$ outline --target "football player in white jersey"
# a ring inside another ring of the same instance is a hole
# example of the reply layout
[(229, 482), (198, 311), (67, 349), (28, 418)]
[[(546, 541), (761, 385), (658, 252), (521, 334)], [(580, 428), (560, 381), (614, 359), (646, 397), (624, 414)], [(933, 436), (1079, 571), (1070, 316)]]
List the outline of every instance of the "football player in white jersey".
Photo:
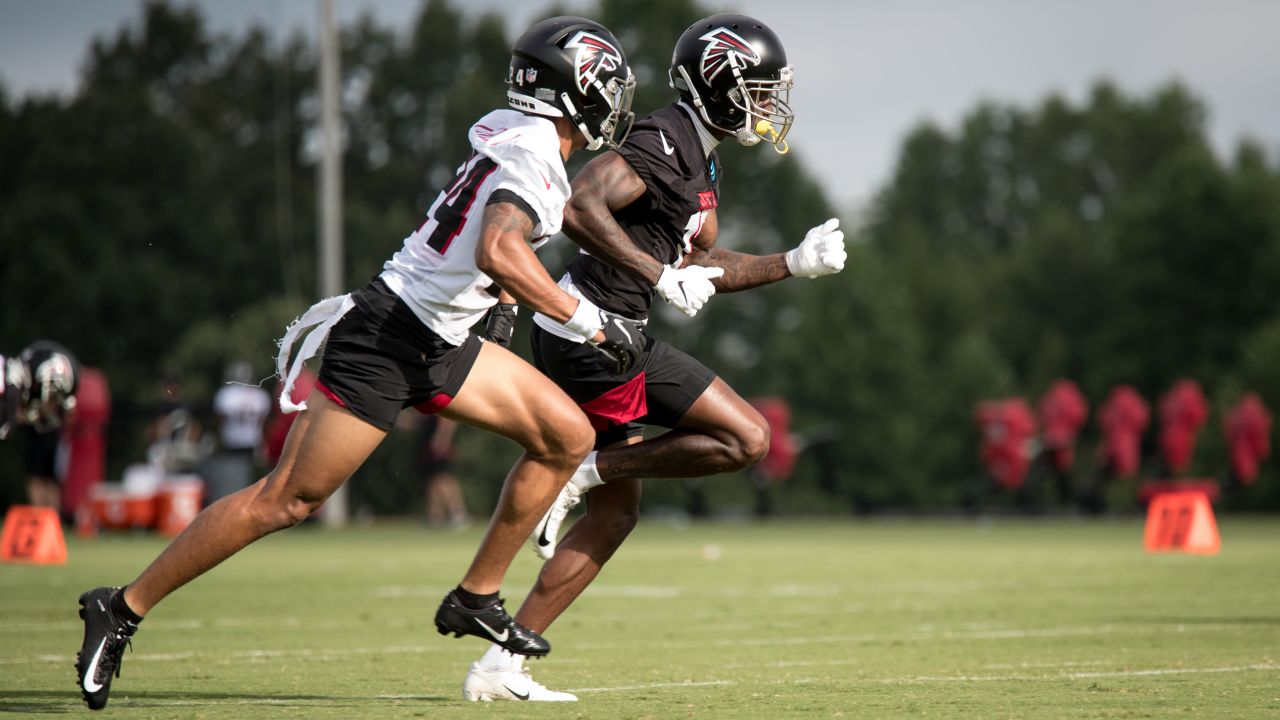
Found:
[[(592, 446), (594, 434), (585, 416), (561, 389), (499, 343), (483, 341), (468, 331), (501, 297), (576, 327), (606, 363), (624, 369), (637, 357), (643, 342), (638, 325), (610, 322), (599, 308), (560, 289), (533, 255), (534, 246), (559, 230), (570, 188), (563, 164), (577, 148), (618, 147), (630, 127), (634, 80), (617, 39), (598, 22), (563, 16), (536, 24), (515, 42), (508, 84), (508, 108), (491, 112), (469, 129), (470, 155), (428, 211), (426, 219), (371, 283), (353, 293), (321, 301), (291, 325), (282, 341), (278, 367), (286, 383), (281, 402), (284, 410), (305, 410), (291, 428), (278, 466), (255, 484), (208, 507), (138, 578), (124, 588), (94, 588), (79, 597), (86, 631), (77, 662), (78, 684), (91, 709), (104, 708), (125, 647), (143, 616), (169, 594), (259, 538), (305, 520), (363, 463), (384, 437), (400, 411), (410, 406), (503, 435), (522, 445), (526, 452), (509, 474), (486, 535), (468, 572), (442, 602), (435, 619), (438, 632), (477, 635), (522, 655), (544, 656), (551, 648), (542, 637), (515, 623), (504, 609), (497, 591), (514, 554)], [(317, 388), (301, 406), (291, 403), (289, 386), (323, 341), (325, 349)], [(306, 331), (305, 339), (290, 366), (291, 347)], [(500, 339), (501, 326), (489, 332)]]
[[(846, 259), (843, 236), (834, 219), (812, 229), (790, 252), (759, 256), (717, 248), (720, 163), (718, 144), (731, 136), (743, 145), (769, 144), (782, 153), (793, 115), (787, 101), (794, 80), (778, 35), (756, 18), (722, 13), (692, 24), (676, 42), (669, 76), (680, 100), (639, 120), (626, 146), (593, 158), (573, 180), (575, 193), (565, 218), (566, 233), (585, 250), (571, 261), (560, 286), (614, 313), (643, 322), (657, 295), (691, 316), (716, 292), (739, 291), (793, 277), (815, 278), (840, 272)], [(622, 373), (603, 368), (581, 352), (581, 335), (540, 313), (531, 334), (535, 364), (581, 405), (597, 431), (596, 447), (568, 483), (532, 538), (539, 556), (549, 559), (516, 616), (527, 627), (544, 630), (582, 593), (629, 534), (638, 519), (642, 478), (687, 478), (740, 470), (760, 460), (769, 448), (769, 427), (764, 418), (709, 368), (664, 340), (649, 337), (639, 361)], [(573, 701), (574, 695), (550, 690), (531, 679), (523, 659), (494, 644), (470, 669), (463, 683), (464, 696), (472, 700)], [(567, 513), (590, 490), (587, 512), (567, 533), (559, 552), (555, 537)], [(661, 426), (670, 431), (644, 439), (644, 426)]]

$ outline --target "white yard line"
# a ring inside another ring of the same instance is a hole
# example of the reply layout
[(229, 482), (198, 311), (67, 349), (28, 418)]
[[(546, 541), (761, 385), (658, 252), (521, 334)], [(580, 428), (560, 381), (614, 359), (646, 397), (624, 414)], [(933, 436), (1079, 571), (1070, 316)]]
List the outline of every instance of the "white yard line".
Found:
[[(1041, 675), (1023, 674), (936, 676), (913, 676), (874, 678), (842, 678), (839, 684), (916, 684), (974, 682), (1053, 682), (1067, 680), (1085, 680), (1105, 678), (1127, 678), (1198, 674), (1217, 674), (1280, 671), (1280, 664), (1261, 663), (1248, 665), (1192, 668), (1157, 668), (1136, 670), (1046, 673)], [(142, 708), (155, 707), (231, 705), (278, 705), (305, 706), (311, 704), (329, 704), (336, 700), (351, 700), (346, 697), (226, 698), (204, 701), (170, 700), (151, 700), (142, 695), (116, 702), (116, 706)], [(654, 683), (607, 687), (567, 688), (568, 693), (621, 693), (657, 689), (671, 689), (737, 685), (737, 681), (726, 680)], [(376, 694), (367, 699), (397, 701), (436, 700), (442, 696), (438, 694)], [(824, 678), (805, 678), (801, 679), (781, 679), (761, 682), (753, 681), (755, 685), (790, 685), (832, 682)], [(29, 701), (0, 697), (0, 708), (26, 706)], [(1064, 669), (1080, 664), (1069, 662), (1059, 666)], [(1051, 671), (1055, 666), (1046, 664), (1039, 666)]]
[[(692, 647), (754, 647), (818, 645), (838, 643), (928, 642), (975, 639), (1008, 640), (1124, 634), (1141, 634), (1159, 631), (1180, 633), (1215, 632), (1231, 623), (1215, 624), (1206, 623), (1193, 625), (1115, 625), (1036, 629), (929, 630), (886, 633), (845, 634), (786, 638), (728, 638), (716, 640), (694, 639), (680, 641), (616, 643), (579, 643), (574, 648), (578, 650), (600, 650), (624, 648), (630, 651), (645, 650), (675, 650)], [(188, 657), (259, 659), (279, 657), (311, 657), (321, 659), (340, 659), (350, 655), (366, 655), (384, 653), (405, 654), (450, 652), (453, 648), (442, 645), (402, 645), (377, 648), (262, 650), (245, 650), (222, 653), (165, 654), (147, 653), (131, 653), (127, 658), (143, 661), (158, 660), (162, 661)], [(22, 657), (0, 657), (0, 666), (74, 661), (74, 655), (59, 654)], [(191, 628), (192, 621), (169, 621), (168, 628)]]
[(648, 689), (667, 688), (700, 687), (735, 685), (737, 681), (722, 680), (718, 681), (684, 682), (657, 683), (610, 687), (586, 688), (573, 688), (566, 691), (573, 693), (582, 693), (597, 692), (601, 693), (614, 692), (623, 692)]
[[(214, 663), (241, 660), (257, 660), (298, 657), (326, 660), (342, 660), (354, 656), (382, 654), (432, 654), (451, 651), (456, 648), (439, 646), (403, 645), (372, 648), (322, 649), (307, 648), (284, 650), (252, 649), (219, 653), (215, 652), (153, 653), (130, 653), (125, 657), (126, 661), (138, 661), (145, 662), (182, 660), (196, 658), (212, 659)], [(0, 665), (11, 665), (74, 662), (76, 657), (72, 655), (38, 655), (26, 658), (0, 658)]]
[[(742, 646), (753, 647), (817, 645), (837, 643), (930, 642), (953, 640), (1010, 640), (1064, 637), (1081, 637), (1117, 634), (1148, 634), (1159, 632), (1185, 634), (1201, 632), (1218, 632), (1224, 627), (1233, 627), (1231, 623), (1214, 624), (1206, 623), (1191, 625), (1111, 625), (1034, 629), (915, 630), (902, 632), (880, 633), (836, 634), (817, 636), (762, 638), (730, 638), (714, 639), (698, 638), (642, 643), (643, 649), (662, 650), (675, 650), (694, 647), (729, 647)], [(577, 643), (576, 649), (598, 650), (639, 647), (639, 643), (586, 643)]]
[(956, 682), (992, 682), (1078, 680), (1108, 678), (1161, 676), (1172, 675), (1231, 673), (1280, 670), (1280, 664), (1263, 663), (1249, 665), (1202, 668), (1161, 668), (1141, 670), (1066, 672), (1040, 675), (1024, 674), (941, 676), (926, 676), (868, 679), (868, 681), (887, 684), (906, 684)]

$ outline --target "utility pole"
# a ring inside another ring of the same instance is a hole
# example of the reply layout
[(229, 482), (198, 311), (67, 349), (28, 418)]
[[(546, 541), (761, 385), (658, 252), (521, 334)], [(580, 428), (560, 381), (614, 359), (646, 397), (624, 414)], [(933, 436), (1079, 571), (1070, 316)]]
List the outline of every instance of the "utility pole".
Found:
[[(319, 212), (318, 285), (321, 297), (331, 297), (342, 293), (343, 266), (341, 140), (340, 134), (339, 95), (340, 76), (338, 39), (334, 18), (333, 0), (318, 0), (320, 17), (319, 47), (320, 53), (319, 76), (321, 107), (322, 154), (320, 163)], [(327, 527), (341, 527), (346, 524), (348, 513), (347, 488), (343, 483), (325, 503), (322, 519)]]

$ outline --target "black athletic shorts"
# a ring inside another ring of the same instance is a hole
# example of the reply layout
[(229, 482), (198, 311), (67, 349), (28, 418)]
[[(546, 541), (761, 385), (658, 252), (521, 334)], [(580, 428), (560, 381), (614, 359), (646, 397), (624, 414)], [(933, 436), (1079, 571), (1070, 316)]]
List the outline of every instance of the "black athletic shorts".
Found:
[(25, 457), (25, 464), (26, 472), (29, 477), (56, 478), (57, 453), (61, 434), (57, 431), (39, 432), (28, 425), (22, 427), (27, 439)]
[(461, 346), (454, 346), (423, 324), (402, 299), (378, 277), (352, 294), (354, 305), (331, 330), (327, 339), (317, 386), (321, 392), (360, 418), (385, 431), (390, 430), (402, 408), (412, 406), (424, 413), (435, 413), (447, 406), (457, 394), (475, 362), (482, 341), (471, 333)]
[(660, 340), (650, 337), (639, 364), (620, 376), (606, 367), (598, 350), (587, 343), (576, 343), (560, 338), (533, 324), (531, 338), (535, 366), (565, 391), (584, 411), (597, 433), (596, 447), (601, 448), (642, 434), (645, 424), (674, 428), (696, 399), (704, 393), (716, 376), (713, 372), (688, 354)]

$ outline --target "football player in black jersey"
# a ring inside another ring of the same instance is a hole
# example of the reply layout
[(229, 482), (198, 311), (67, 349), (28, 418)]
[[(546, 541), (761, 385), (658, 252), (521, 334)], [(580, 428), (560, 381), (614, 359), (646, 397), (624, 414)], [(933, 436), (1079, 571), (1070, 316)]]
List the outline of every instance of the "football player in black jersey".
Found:
[[(716, 146), (728, 137), (744, 145), (769, 144), (783, 154), (793, 115), (787, 101), (794, 80), (781, 42), (769, 27), (749, 16), (725, 14), (700, 20), (681, 34), (674, 51), (669, 80), (680, 99), (637, 123), (625, 145), (594, 158), (575, 178), (563, 229), (585, 251), (570, 262), (560, 287), (620, 316), (644, 321), (656, 294), (692, 317), (713, 293), (744, 290), (795, 276), (813, 278), (841, 271), (846, 258), (843, 235), (834, 218), (811, 230), (794, 250), (763, 257), (717, 248), (720, 161)], [(762, 416), (713, 372), (692, 357), (657, 338), (648, 338), (641, 361), (623, 373), (614, 372), (582, 349), (580, 336), (544, 315), (535, 315), (532, 339), (535, 364), (582, 406), (597, 432), (597, 451), (588, 456), (533, 534), (536, 552), (548, 560), (517, 616), (519, 622), (542, 631), (588, 586), (638, 521), (642, 478), (686, 478), (741, 470), (760, 460), (769, 448), (769, 428)], [(472, 700), (576, 700), (571, 694), (548, 690), (531, 679), (522, 662), (494, 645), (471, 669), (464, 683), (464, 696)], [(559, 524), (588, 490), (592, 502), (556, 548)], [(671, 428), (665, 434), (643, 441), (645, 424)]]
[(79, 375), (78, 364), (73, 354), (60, 344), (49, 341), (36, 341), (15, 357), (0, 356), (0, 440), (6, 438), (16, 425), (29, 425), (39, 432), (48, 432), (60, 428), (67, 413), (74, 408)]

